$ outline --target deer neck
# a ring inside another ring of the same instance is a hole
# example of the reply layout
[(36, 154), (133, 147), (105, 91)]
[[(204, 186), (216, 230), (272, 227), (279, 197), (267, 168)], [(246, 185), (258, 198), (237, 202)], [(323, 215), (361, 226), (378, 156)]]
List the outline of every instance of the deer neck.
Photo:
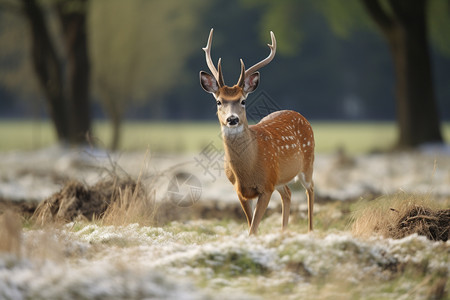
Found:
[(243, 124), (239, 126), (234, 128), (222, 126), (222, 134), (225, 152), (226, 159), (227, 163), (241, 168), (246, 166), (250, 170), (257, 156), (257, 141), (254, 136), (253, 133), (247, 124)]

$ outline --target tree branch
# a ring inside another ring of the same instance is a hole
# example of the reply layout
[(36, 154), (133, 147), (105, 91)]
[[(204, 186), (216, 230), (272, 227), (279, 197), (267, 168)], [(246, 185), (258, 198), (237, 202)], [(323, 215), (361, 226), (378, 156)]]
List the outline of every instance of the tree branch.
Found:
[(391, 29), (394, 24), (393, 18), (388, 15), (388, 14), (381, 6), (379, 0), (362, 0), (362, 3), (365, 8), (367, 12), (382, 30), (382, 31), (386, 33)]

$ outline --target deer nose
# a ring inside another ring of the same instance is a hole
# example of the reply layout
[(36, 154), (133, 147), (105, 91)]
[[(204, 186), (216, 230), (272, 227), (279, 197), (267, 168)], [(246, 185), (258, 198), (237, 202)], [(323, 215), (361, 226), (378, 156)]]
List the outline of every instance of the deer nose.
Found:
[(228, 125), (231, 126), (237, 125), (239, 122), (239, 118), (237, 116), (233, 115), (229, 117), (226, 120)]

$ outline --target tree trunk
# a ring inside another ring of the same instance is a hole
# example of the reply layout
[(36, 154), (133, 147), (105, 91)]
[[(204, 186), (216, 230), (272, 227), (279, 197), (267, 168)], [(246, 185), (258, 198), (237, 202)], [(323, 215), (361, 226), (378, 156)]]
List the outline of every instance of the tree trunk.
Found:
[(120, 104), (120, 98), (122, 93), (113, 93), (113, 91), (118, 91), (115, 89), (110, 87), (107, 80), (103, 77), (99, 77), (97, 82), (101, 96), (101, 99), (107, 114), (112, 126), (112, 134), (111, 138), (110, 149), (114, 151), (119, 149), (120, 142), (121, 136), (122, 114), (122, 110)]
[(30, 27), (32, 42), (32, 57), (34, 68), (41, 86), (46, 97), (49, 114), (55, 127), (58, 140), (63, 143), (68, 143), (70, 140), (70, 127), (68, 123), (68, 110), (66, 106), (66, 102), (64, 97), (63, 79), (61, 65), (54, 47), (51, 40), (46, 24), (43, 12), (37, 4), (35, 0), (22, 0), (25, 15)]
[(113, 130), (112, 134), (112, 138), (110, 146), (110, 149), (114, 151), (118, 150), (120, 142), (121, 134), (121, 126), (122, 120), (120, 116), (120, 114), (116, 114), (116, 117), (111, 117), (112, 127)]
[[(72, 130), (71, 141), (74, 144), (79, 144), (86, 143), (86, 134), (90, 134), (91, 128), (90, 93), (90, 61), (89, 63), (86, 23), (86, 16), (88, 0), (73, 0), (71, 1), (60, 1), (57, 7), (58, 12), (63, 31), (63, 37), (67, 60), (67, 93), (68, 103), (71, 112), (70, 117), (70, 121)], [(74, 3), (79, 4), (74, 7)]]
[(397, 120), (399, 129), (398, 148), (408, 148), (427, 143), (439, 143), (443, 141), (440, 128), (439, 118), (433, 85), (428, 40), (426, 14), (426, 0), (389, 0), (392, 11), (392, 16), (384, 11), (378, 0), (364, 0), (365, 7), (371, 16), (381, 29), (388, 42), (394, 62), (396, 78)]

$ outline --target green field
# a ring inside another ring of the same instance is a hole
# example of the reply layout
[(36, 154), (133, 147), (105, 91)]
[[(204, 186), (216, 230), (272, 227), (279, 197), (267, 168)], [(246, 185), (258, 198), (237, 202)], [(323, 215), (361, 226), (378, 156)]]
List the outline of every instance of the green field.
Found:
[[(219, 123), (215, 122), (190, 122), (126, 122), (122, 128), (122, 137), (119, 150), (140, 150), (149, 148), (155, 152), (195, 152), (200, 151), (212, 141), (217, 148), (221, 147)], [(384, 122), (377, 123), (363, 122), (312, 122), (316, 141), (316, 151), (320, 153), (336, 151), (338, 149), (344, 149), (350, 153), (360, 153), (387, 150), (395, 143), (397, 131), (394, 123)], [(56, 142), (53, 129), (49, 122), (21, 121), (0, 121), (0, 151), (23, 150), (33, 150), (47, 147), (52, 145)], [(111, 128), (108, 122), (95, 122), (94, 127), (94, 134), (96, 142), (100, 147), (108, 148), (111, 137)], [(446, 141), (450, 141), (450, 123), (443, 124), (443, 130)]]

